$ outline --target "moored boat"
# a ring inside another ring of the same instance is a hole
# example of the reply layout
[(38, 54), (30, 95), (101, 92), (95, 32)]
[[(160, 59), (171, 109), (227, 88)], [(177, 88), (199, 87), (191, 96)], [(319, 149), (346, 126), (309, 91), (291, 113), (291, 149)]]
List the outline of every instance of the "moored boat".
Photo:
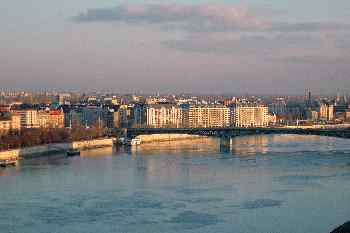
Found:
[(18, 158), (16, 157), (11, 157), (13, 158), (1, 159), (0, 160), (0, 165), (1, 167), (14, 166), (17, 164)]
[(76, 149), (70, 149), (66, 152), (67, 156), (79, 156), (80, 155), (80, 151)]
[(141, 143), (141, 139), (137, 138), (132, 138), (134, 139), (128, 140), (126, 141), (126, 145), (133, 146), (142, 144)]

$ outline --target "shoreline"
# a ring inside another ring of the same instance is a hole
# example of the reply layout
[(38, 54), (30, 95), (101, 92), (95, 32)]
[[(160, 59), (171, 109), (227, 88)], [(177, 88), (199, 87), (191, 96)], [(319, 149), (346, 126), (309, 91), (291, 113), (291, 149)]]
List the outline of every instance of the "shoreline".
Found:
[[(116, 138), (99, 138), (101, 139), (96, 139), (80, 141), (76, 141), (69, 143), (58, 143), (48, 144), (22, 148), (0, 151), (0, 160), (4, 160), (16, 158), (21, 159), (37, 157), (47, 155), (61, 153), (65, 153), (67, 150), (72, 149), (84, 150), (100, 148), (107, 147), (113, 147), (115, 142)], [(144, 144), (157, 142), (178, 141), (198, 139), (202, 138), (206, 138), (206, 136), (193, 135), (187, 134), (155, 134), (151, 135), (144, 135), (138, 136)]]
[(102, 139), (97, 139), (81, 141), (76, 141), (69, 143), (58, 143), (42, 145), (30, 147), (15, 149), (0, 152), (0, 160), (5, 160), (11, 158), (18, 158), (16, 159), (25, 158), (30, 158), (38, 156), (48, 155), (58, 153), (63, 153), (70, 149), (77, 149), (82, 150), (98, 148), (105, 147), (113, 147), (114, 142), (116, 138), (100, 138)]

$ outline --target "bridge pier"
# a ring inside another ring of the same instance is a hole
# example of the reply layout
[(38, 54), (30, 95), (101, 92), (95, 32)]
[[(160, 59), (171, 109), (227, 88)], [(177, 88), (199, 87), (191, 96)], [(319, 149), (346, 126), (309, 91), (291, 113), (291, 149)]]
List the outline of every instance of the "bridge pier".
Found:
[(232, 138), (228, 136), (223, 136), (221, 137), (220, 138), (220, 151), (230, 151), (232, 148)]

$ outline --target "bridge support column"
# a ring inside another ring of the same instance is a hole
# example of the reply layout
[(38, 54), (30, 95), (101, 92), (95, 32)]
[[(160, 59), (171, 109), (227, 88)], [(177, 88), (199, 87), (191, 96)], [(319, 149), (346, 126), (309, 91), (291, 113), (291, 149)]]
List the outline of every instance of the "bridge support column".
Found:
[(128, 138), (129, 137), (128, 133), (128, 129), (127, 128), (123, 128), (121, 131), (121, 137)]
[(223, 136), (221, 137), (220, 138), (220, 151), (224, 151), (229, 152), (232, 148), (232, 139), (231, 137)]

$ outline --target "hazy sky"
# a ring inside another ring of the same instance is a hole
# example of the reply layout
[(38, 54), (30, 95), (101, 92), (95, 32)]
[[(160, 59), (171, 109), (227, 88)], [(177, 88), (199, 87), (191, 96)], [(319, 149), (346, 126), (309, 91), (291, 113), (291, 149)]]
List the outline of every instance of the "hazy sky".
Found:
[(245, 93), (269, 93), (273, 94), (290, 93), (303, 93), (307, 87), (316, 93), (327, 93), (346, 90), (350, 90), (350, 0), (257, 0), (195, 1), (127, 1), (105, 0), (2, 0), (0, 10), (0, 88), (35, 89), (110, 90), (121, 92), (158, 92)]

